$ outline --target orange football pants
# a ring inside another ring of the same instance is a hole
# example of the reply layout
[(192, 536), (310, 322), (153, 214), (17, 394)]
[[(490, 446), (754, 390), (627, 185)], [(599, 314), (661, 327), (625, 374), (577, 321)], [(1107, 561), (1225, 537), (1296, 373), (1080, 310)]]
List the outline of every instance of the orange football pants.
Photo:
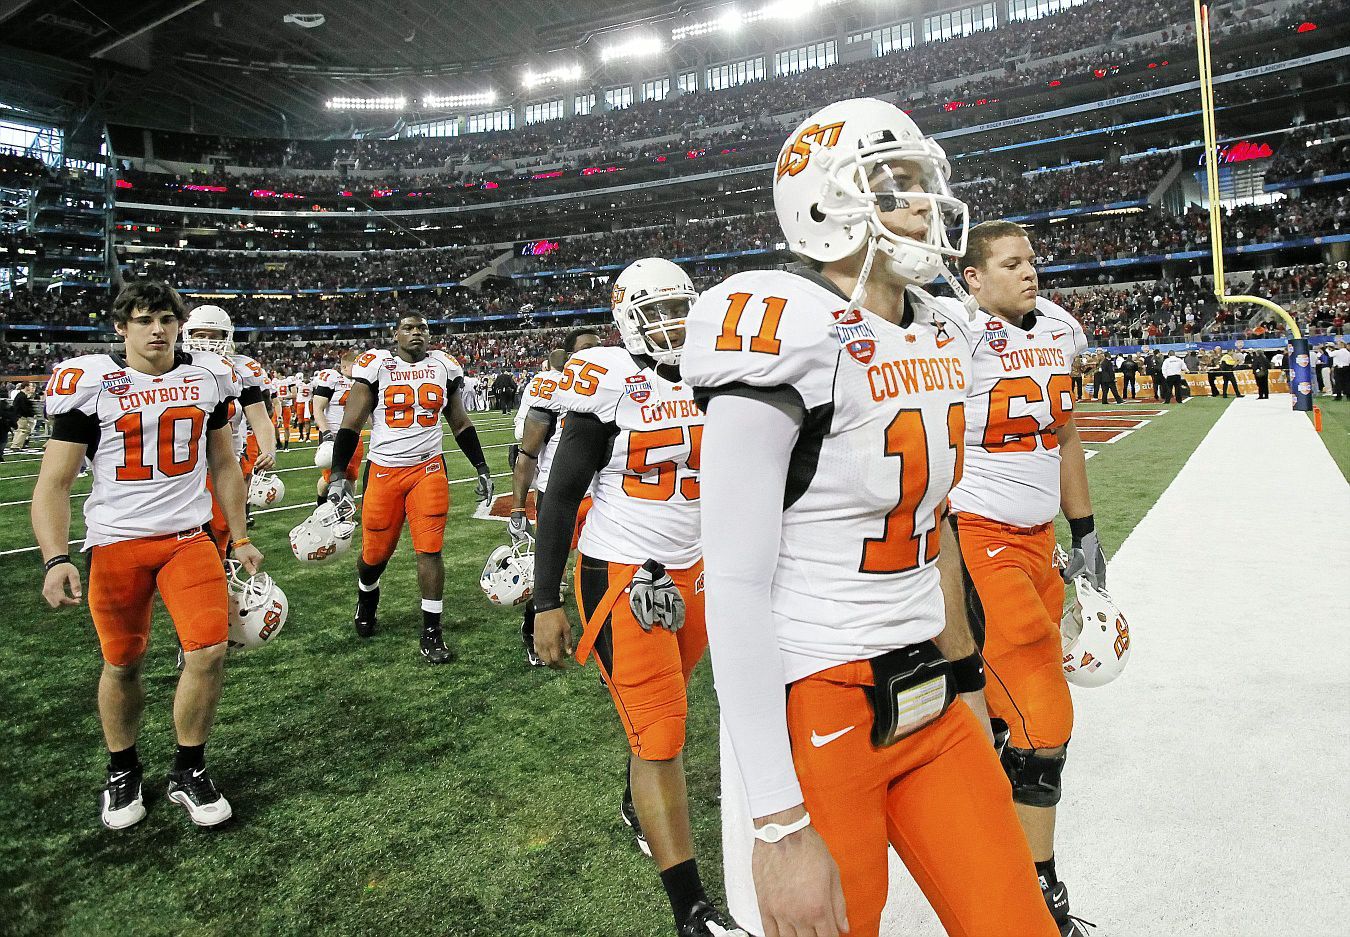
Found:
[(431, 554), (441, 552), (450, 498), (443, 460), (437, 456), (418, 465), (407, 467), (386, 467), (373, 462), (368, 463), (362, 506), (362, 559), (367, 565), (376, 566), (387, 562), (396, 549), (406, 519), (410, 529), (414, 551)]
[(639, 567), (582, 556), (577, 563), (575, 576), (577, 607), (586, 626), (576, 652), (580, 664), (593, 654), (625, 730), (632, 753), (645, 761), (668, 761), (678, 756), (684, 747), (688, 709), (686, 687), (691, 674), (707, 647), (701, 560), (686, 570), (667, 570), (685, 601), (685, 623), (675, 634), (658, 627), (647, 633), (638, 623), (630, 607), (628, 586)]
[[(364, 441), (358, 434), (358, 441), (356, 449), (346, 468), (345, 475), (346, 479), (353, 482), (357, 480), (360, 468), (364, 458)], [(322, 474), (322, 479), (325, 484), (331, 479), (331, 469), (323, 469)]]
[(831, 668), (791, 684), (787, 705), (790, 741), (807, 811), (839, 867), (851, 937), (877, 937), (888, 890), (888, 845), (893, 846), (952, 937), (1056, 937), (1059, 933), (1042, 896), (1029, 849), (1014, 811), (1009, 780), (972, 712), (958, 699), (941, 718), (889, 747), (875, 748), (870, 739), (873, 711), (863, 688), (873, 683), (872, 667), (862, 660)]
[(241, 458), (241, 468), (244, 474), (246, 480), (252, 475), (254, 466), (260, 453), (260, 446), (255, 435), (251, 432), (247, 435), (244, 454)]
[(983, 611), (984, 627), (983, 655), (986, 666), (986, 697), (989, 713), (1009, 724), (1011, 746), (1023, 749), (1053, 748), (1067, 744), (1073, 728), (1073, 705), (1062, 667), (1061, 621), (1065, 588), (1059, 572), (1052, 565), (1055, 538), (1052, 524), (1021, 528), (963, 513), (956, 518), (962, 557)]
[(284, 403), (280, 409), (280, 418), (278, 424), (280, 428), (291, 426), (294, 420), (294, 409), (293, 405), (289, 403)]
[(184, 651), (193, 651), (223, 643), (228, 639), (228, 600), (225, 573), (217, 551), (208, 535), (200, 529), (193, 533), (134, 539), (91, 548), (88, 577), (90, 611), (106, 662), (124, 667), (139, 661), (149, 645), (152, 597), (157, 589), (173, 621)]

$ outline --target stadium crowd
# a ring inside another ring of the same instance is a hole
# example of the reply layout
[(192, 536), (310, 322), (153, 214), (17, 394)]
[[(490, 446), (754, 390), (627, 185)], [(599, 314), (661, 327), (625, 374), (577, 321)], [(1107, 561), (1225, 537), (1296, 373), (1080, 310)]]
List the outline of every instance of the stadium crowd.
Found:
[(414, 251), (377, 251), (348, 254), (311, 252), (297, 253), (243, 253), (228, 251), (177, 251), (170, 254), (136, 254), (125, 257), (134, 273), (139, 277), (158, 276), (175, 283), (179, 288), (214, 289), (288, 290), (326, 288), (394, 287), (453, 282), (483, 267), (489, 259), (477, 250), (429, 249)]

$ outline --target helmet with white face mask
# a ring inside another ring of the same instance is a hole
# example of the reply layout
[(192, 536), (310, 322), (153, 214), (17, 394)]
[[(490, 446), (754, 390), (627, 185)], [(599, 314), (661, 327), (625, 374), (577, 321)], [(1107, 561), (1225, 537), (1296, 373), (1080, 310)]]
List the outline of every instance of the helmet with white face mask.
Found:
[(659, 364), (676, 365), (680, 360), (688, 311), (698, 296), (688, 275), (677, 265), (665, 259), (652, 257), (638, 260), (628, 266), (614, 281), (612, 297), (612, 313), (625, 348), (631, 353), (649, 356)]
[[(859, 98), (832, 103), (811, 115), (791, 134), (778, 156), (773, 187), (775, 208), (790, 251), (822, 263), (841, 260), (861, 250), (883, 254), (895, 275), (921, 286), (946, 273), (946, 261), (963, 255), (969, 216), (966, 204), (952, 195), (947, 181), (951, 170), (941, 145), (923, 133), (899, 107), (877, 99)], [(898, 233), (885, 225), (882, 215), (915, 203), (926, 209), (927, 232), (922, 238)]]
[[(212, 352), (223, 355), (235, 354), (234, 329), (231, 318), (222, 307), (207, 304), (192, 309), (182, 327), (183, 343), (184, 350), (193, 351)], [(218, 339), (195, 335), (202, 330), (219, 331), (225, 336)]]

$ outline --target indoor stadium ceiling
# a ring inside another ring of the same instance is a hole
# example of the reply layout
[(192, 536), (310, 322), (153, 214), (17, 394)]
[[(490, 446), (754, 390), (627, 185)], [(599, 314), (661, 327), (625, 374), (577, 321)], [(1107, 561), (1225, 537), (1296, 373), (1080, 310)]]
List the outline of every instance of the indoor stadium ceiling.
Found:
[[(679, 16), (721, 4), (710, 2), (680, 4), (658, 0), (453, 0), (0, 0), (0, 101), (65, 123), (113, 121), (206, 132), (314, 135), (342, 131), (321, 108), (327, 95), (389, 94), (391, 78), (405, 82), (405, 91), (454, 93), (483, 87), (489, 69), (498, 70), (497, 86), (514, 91), (505, 75), (552, 51), (585, 47), (616, 27), (670, 22)], [(310, 27), (292, 20), (291, 14), (322, 14), (323, 24)]]

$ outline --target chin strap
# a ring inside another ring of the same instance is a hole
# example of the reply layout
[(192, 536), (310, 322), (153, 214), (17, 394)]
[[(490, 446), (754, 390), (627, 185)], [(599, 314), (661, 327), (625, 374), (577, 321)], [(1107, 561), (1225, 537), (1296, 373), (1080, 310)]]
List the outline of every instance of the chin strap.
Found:
[(866, 283), (870, 275), (878, 247), (878, 239), (874, 236), (869, 236), (864, 260), (860, 269), (856, 284), (849, 301), (840, 318), (846, 318), (861, 307), (866, 291)]
[(974, 322), (979, 310), (978, 302), (967, 292), (957, 276), (956, 276), (944, 262), (941, 267), (941, 276), (951, 289), (957, 299), (965, 307), (969, 321)]

